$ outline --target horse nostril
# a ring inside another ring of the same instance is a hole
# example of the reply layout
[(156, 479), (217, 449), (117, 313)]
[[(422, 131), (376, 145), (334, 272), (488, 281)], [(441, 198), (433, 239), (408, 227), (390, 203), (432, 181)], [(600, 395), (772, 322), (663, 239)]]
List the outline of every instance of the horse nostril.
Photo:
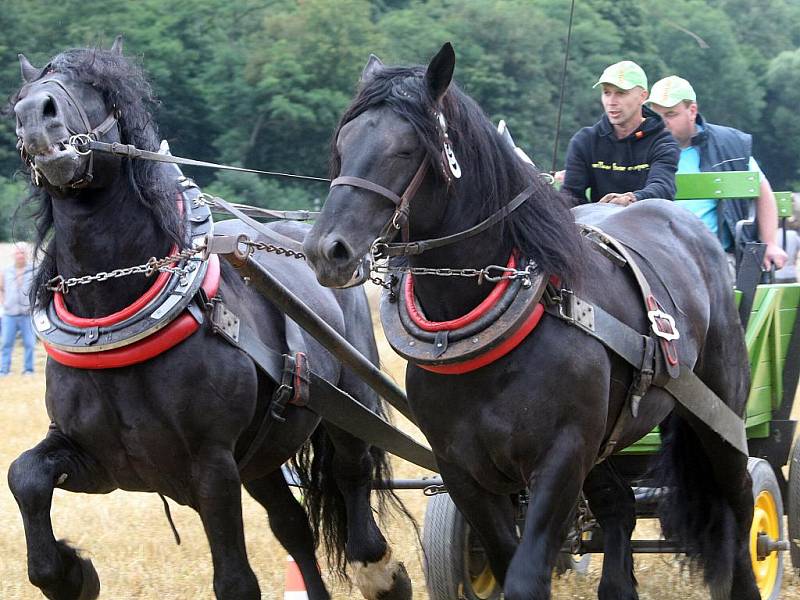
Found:
[(342, 240), (337, 240), (328, 246), (326, 255), (329, 260), (336, 262), (341, 262), (349, 260), (351, 256), (351, 253), (348, 246)]
[(43, 110), (43, 116), (51, 118), (55, 117), (57, 114), (57, 108), (55, 103), (52, 97), (47, 97), (44, 103)]

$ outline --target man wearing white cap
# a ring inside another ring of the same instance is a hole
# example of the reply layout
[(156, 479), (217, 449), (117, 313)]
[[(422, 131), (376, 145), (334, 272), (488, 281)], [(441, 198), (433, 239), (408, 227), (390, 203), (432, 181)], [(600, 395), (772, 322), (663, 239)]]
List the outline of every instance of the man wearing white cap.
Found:
[[(764, 259), (765, 267), (769, 268), (773, 262), (780, 269), (787, 260), (787, 255), (777, 243), (777, 210), (771, 186), (751, 154), (752, 139), (750, 135), (733, 128), (712, 124), (705, 121), (698, 111), (695, 92), (688, 81), (676, 76), (669, 76), (655, 83), (647, 102), (662, 118), (681, 148), (678, 173), (692, 173), (714, 171), (741, 171), (748, 170), (761, 172), (760, 194), (756, 201), (756, 218), (759, 238), (767, 247)], [(751, 201), (746, 199), (719, 201), (715, 199), (684, 201), (680, 204), (695, 213), (719, 239), (726, 251), (733, 252), (736, 222), (750, 217)]]
[(679, 151), (674, 139), (666, 129), (660, 116), (644, 105), (647, 95), (647, 78), (641, 67), (632, 61), (623, 61), (607, 67), (594, 87), (602, 86), (601, 99), (605, 114), (595, 126), (583, 128), (574, 135), (567, 150), (563, 188), (579, 202), (586, 202), (586, 190), (591, 189), (591, 202), (613, 203), (625, 206), (645, 198), (673, 198), (675, 193), (675, 180)]

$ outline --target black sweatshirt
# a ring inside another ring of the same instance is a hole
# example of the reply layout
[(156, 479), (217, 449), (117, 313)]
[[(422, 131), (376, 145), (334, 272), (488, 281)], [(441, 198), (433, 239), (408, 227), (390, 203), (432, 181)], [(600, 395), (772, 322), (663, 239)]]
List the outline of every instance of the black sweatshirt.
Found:
[(678, 145), (667, 130), (661, 117), (645, 105), (641, 114), (646, 118), (633, 133), (622, 139), (617, 139), (612, 126), (605, 114), (595, 126), (582, 128), (572, 137), (567, 151), (565, 180), (562, 187), (580, 203), (586, 203), (586, 189), (591, 187), (591, 202), (596, 202), (608, 193), (634, 192), (637, 200), (648, 198), (662, 198), (672, 200), (675, 194), (675, 178), (680, 152)]

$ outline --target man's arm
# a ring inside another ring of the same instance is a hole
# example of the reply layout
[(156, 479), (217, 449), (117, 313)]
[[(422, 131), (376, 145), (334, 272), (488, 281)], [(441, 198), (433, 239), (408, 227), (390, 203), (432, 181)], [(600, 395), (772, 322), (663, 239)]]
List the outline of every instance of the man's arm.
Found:
[(760, 180), (760, 191), (759, 196), (756, 200), (756, 214), (760, 240), (767, 245), (764, 261), (765, 268), (770, 269), (773, 262), (778, 269), (783, 267), (787, 259), (787, 255), (777, 242), (777, 234), (778, 222), (776, 201), (770, 183), (762, 172)]
[(585, 143), (585, 136), (581, 130), (574, 135), (569, 144), (566, 155), (565, 162), (566, 164), (562, 190), (568, 193), (573, 199), (576, 205), (587, 203), (586, 191), (590, 186), (590, 175), (588, 165), (583, 153), (582, 147)]
[(650, 163), (650, 167), (646, 184), (642, 189), (634, 191), (634, 196), (639, 200), (650, 198), (662, 198), (673, 201), (676, 191), (675, 180), (680, 152), (677, 144), (670, 135), (654, 146)]

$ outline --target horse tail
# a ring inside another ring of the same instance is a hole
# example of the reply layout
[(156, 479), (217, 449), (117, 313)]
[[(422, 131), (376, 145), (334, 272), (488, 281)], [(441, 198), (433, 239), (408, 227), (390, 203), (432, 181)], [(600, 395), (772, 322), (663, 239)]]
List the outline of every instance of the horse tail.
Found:
[(687, 421), (673, 412), (661, 425), (662, 448), (657, 459), (655, 473), (656, 487), (666, 491), (659, 504), (659, 515), (663, 533), (666, 539), (678, 542), (683, 547), (691, 567), (702, 570), (705, 582), (713, 592), (722, 591), (722, 597), (726, 597), (724, 590), (730, 590), (733, 574), (732, 570), (737, 549), (735, 536), (736, 526), (734, 511), (717, 483), (712, 464), (712, 458), (708, 456), (696, 432)]
[[(347, 519), (345, 499), (337, 484), (334, 463), (335, 448), (332, 440), (324, 426), (320, 426), (292, 460), (292, 465), (304, 490), (304, 501), (316, 545), (322, 542), (330, 571), (343, 581), (349, 581), (346, 571), (347, 561), (345, 554), (345, 547), (347, 540)], [(389, 481), (393, 476), (387, 452), (371, 445), (369, 452), (372, 464), (371, 481)], [(380, 490), (377, 495), (378, 501), (378, 514), (382, 520), (391, 508), (397, 509), (413, 522), (418, 531), (417, 522), (392, 490)], [(383, 413), (380, 407), (377, 412)]]

